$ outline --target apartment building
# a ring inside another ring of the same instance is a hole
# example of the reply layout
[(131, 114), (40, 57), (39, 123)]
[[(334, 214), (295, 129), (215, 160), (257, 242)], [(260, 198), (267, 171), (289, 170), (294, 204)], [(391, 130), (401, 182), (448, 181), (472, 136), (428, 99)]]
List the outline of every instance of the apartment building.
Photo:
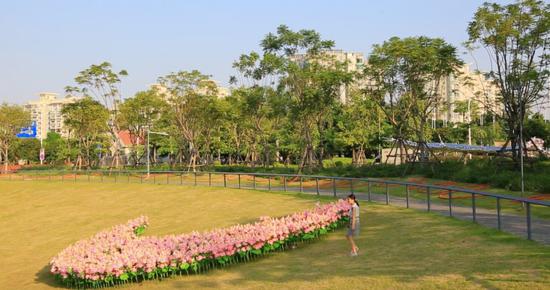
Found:
[[(366, 63), (365, 57), (363, 53), (357, 52), (348, 52), (341, 50), (331, 50), (326, 52), (327, 54), (333, 56), (337, 62), (345, 62), (347, 65), (347, 72), (353, 72), (351, 73), (360, 72), (363, 70)], [(340, 88), (340, 93), (339, 98), (341, 102), (345, 104), (351, 96), (351, 91), (365, 85), (365, 82), (359, 78), (353, 84), (349, 85), (342, 85)]]
[[(230, 89), (227, 88), (219, 85), (216, 81), (211, 81), (216, 85), (217, 93), (217, 97), (220, 98), (224, 98), (230, 95)], [(170, 99), (169, 93), (167, 89), (167, 88), (162, 85), (157, 83), (158, 84), (154, 84), (150, 85), (150, 88), (157, 91), (158, 93), (168, 99)], [(204, 91), (200, 91), (197, 93), (207, 93), (206, 90), (202, 90)]]
[[(343, 50), (336, 49), (332, 50), (328, 50), (324, 51), (324, 54), (330, 57), (335, 61), (343, 63), (346, 63), (346, 71), (354, 73), (357, 72), (361, 72), (366, 64), (366, 60), (364, 54), (360, 52), (348, 52)], [(349, 85), (341, 85), (339, 93), (339, 98), (342, 103), (346, 103), (349, 99), (353, 90), (365, 85), (365, 81), (359, 78), (356, 81)], [(292, 57), (292, 60), (299, 63), (305, 62), (306, 58), (305, 54), (297, 54)]]
[(39, 99), (35, 101), (30, 101), (25, 105), (25, 109), (29, 111), (31, 115), (31, 120), (36, 123), (37, 131), (36, 139), (46, 139), (48, 132), (55, 132), (64, 136), (68, 133), (64, 126), (61, 110), (65, 104), (74, 103), (78, 98), (69, 96), (62, 98), (58, 98), (58, 94), (45, 92), (39, 94)]
[[(441, 99), (437, 108), (434, 109), (432, 119), (446, 122), (459, 123), (468, 122), (471, 117), (470, 113), (475, 110), (478, 116), (482, 116), (490, 114), (499, 114), (503, 111), (498, 102), (499, 91), (497, 86), (481, 72), (473, 71), (470, 65), (466, 64), (459, 69), (458, 74), (452, 74), (443, 79), (439, 86), (439, 94)], [(460, 107), (468, 107), (468, 102), (470, 110), (465, 112)]]

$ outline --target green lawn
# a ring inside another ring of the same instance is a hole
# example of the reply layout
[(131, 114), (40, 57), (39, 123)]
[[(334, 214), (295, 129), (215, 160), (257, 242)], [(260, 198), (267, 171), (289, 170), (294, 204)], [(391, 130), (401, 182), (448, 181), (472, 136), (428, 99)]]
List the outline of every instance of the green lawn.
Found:
[[(388, 206), (362, 203), (362, 231), (357, 243), (362, 250), (357, 258), (349, 257), (343, 229), (331, 234), (323, 239), (287, 252), (276, 253), (247, 264), (240, 264), (201, 275), (176, 277), (161, 281), (151, 281), (120, 287), (126, 289), (222, 288), (227, 289), (437, 289), (546, 289), (550, 282), (550, 248), (539, 244), (470, 223), (432, 214)], [(253, 221), (261, 215), (277, 216), (312, 207), (316, 201), (315, 197), (237, 189), (141, 184), (100, 184), (27, 181), (0, 181), (1, 200), (0, 209), (0, 289), (51, 289), (59, 287), (48, 273), (48, 263), (52, 256), (71, 243), (141, 214), (149, 215), (151, 226), (145, 234), (161, 235), (209, 229)]]
[[(76, 182), (101, 182), (167, 184), (194, 184), (194, 178), (193, 174), (185, 174), (181, 177), (177, 174), (166, 174), (162, 173), (152, 174), (149, 179), (141, 173), (121, 174), (106, 174), (102, 176), (97, 173), (91, 176), (89, 181), (85, 172), (80, 172), (76, 177)], [(10, 177), (0, 175), (0, 180), (11, 178), (16, 180), (23, 179), (36, 179), (62, 181), (71, 182), (75, 180), (75, 176), (72, 172), (40, 171), (24, 171)], [(501, 199), (501, 208), (503, 212), (525, 216), (525, 209), (520, 203)], [(490, 209), (496, 211), (496, 199), (477, 195), (476, 206), (481, 208)], [(531, 212), (534, 217), (550, 219), (550, 208), (541, 206), (532, 206)], [(488, 187), (480, 191), (520, 197), (521, 193), (502, 189)], [(424, 188), (410, 188), (410, 197), (426, 201), (426, 193)], [(453, 205), (471, 207), (471, 199), (468, 195), (455, 193), (455, 197), (459, 195), (469, 197), (464, 199), (453, 199)], [(405, 186), (390, 186), (390, 196), (405, 197)], [(448, 204), (448, 199), (438, 198), (438, 190), (433, 190), (431, 198), (432, 203)], [(385, 185), (372, 182), (371, 187), (372, 192), (384, 194), (385, 190)], [(299, 180), (287, 180), (288, 191), (299, 191)], [(360, 192), (368, 192), (367, 182), (355, 182), (354, 189)], [(337, 191), (350, 191), (349, 181), (339, 181), (337, 185)], [(304, 179), (303, 188), (315, 191), (315, 180)], [(219, 174), (210, 176), (212, 184), (223, 185), (223, 176)], [(328, 180), (320, 180), (320, 189), (332, 191), (332, 183)], [(227, 175), (226, 179), (227, 185), (234, 186), (238, 183), (237, 175)], [(252, 180), (250, 176), (243, 175), (240, 180), (243, 186), (252, 187)], [(258, 187), (267, 188), (268, 184), (267, 178), (256, 177), (256, 183)], [(208, 175), (199, 173), (197, 180), (198, 184), (208, 185)], [(418, 177), (412, 177), (416, 179), (420, 178), (426, 183), (435, 184), (447, 182), (443, 180)], [(282, 178), (271, 178), (271, 186), (282, 188), (283, 184)], [(455, 187), (475, 188), (476, 184), (456, 183)], [(409, 181), (410, 177), (405, 178), (387, 178), (391, 180)], [(539, 194), (532, 192), (525, 192), (526, 197)]]

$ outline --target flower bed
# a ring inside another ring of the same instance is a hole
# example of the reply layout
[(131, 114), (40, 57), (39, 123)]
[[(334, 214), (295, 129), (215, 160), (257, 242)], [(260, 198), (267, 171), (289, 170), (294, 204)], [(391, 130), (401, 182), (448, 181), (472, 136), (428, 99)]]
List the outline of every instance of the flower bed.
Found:
[(318, 206), (314, 209), (279, 218), (263, 217), (255, 223), (238, 225), (203, 233), (193, 232), (188, 234), (159, 237), (153, 236), (139, 237), (148, 225), (148, 219), (143, 216), (99, 233), (90, 238), (79, 241), (60, 252), (50, 263), (51, 273), (68, 286), (82, 288), (111, 286), (146, 279), (157, 279), (175, 275), (198, 273), (212, 268), (245, 261), (276, 250), (282, 250), (299, 242), (312, 240), (345, 224), (348, 219), (349, 204), (343, 200)]

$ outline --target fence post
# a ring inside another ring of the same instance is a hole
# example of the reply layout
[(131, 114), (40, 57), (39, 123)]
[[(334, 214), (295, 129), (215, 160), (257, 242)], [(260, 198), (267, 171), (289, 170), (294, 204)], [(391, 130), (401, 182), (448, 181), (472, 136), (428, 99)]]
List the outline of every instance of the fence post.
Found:
[(497, 226), (498, 230), (501, 230), (501, 210), (500, 199), (498, 196), (496, 199), (497, 216)]
[(451, 217), (453, 216), (452, 211), (452, 190), (448, 190), (448, 202), (449, 212), (449, 216)]
[(242, 175), (238, 174), (238, 187), (240, 190), (241, 186), (241, 176)]
[(316, 192), (318, 196), (320, 195), (319, 186), (319, 180), (316, 176)]
[(208, 181), (208, 185), (211, 186), (211, 174), (209, 171), (208, 175), (209, 177)]
[(268, 175), (268, 190), (271, 190), (271, 175)]
[(406, 193), (406, 208), (409, 208), (409, 197), (410, 193), (409, 189), (409, 185), (407, 185), (409, 184), (405, 185)]
[(527, 238), (528, 240), (532, 240), (531, 223), (531, 210), (530, 203), (527, 202), (526, 205), (526, 212), (527, 230)]
[(300, 192), (303, 192), (303, 179), (301, 175), (300, 177), (300, 181), (299, 182), (300, 188)]
[(194, 186), (197, 186), (197, 173), (195, 170), (194, 175)]
[(180, 172), (180, 185), (183, 185), (183, 172)]
[(351, 178), (350, 181), (350, 190), (351, 194), (354, 194), (354, 190), (353, 181), (355, 179)]
[(338, 196), (336, 194), (336, 179), (334, 178), (332, 178), (333, 192), (333, 197), (334, 197)]
[(74, 173), (74, 180), (75, 184), (77, 180), (77, 175), (75, 171)]
[[(87, 180), (89, 184), (90, 181), (90, 173), (88, 170), (87, 175)], [(50, 181), (51, 179), (51, 174), (50, 176)]]
[(389, 203), (389, 184), (387, 183), (385, 183), (385, 188), (386, 186), (385, 193), (386, 205), (390, 204)]
[(129, 185), (130, 181), (130, 172), (127, 172), (127, 182)]
[(475, 193), (472, 193), (471, 197), (472, 201), (472, 215), (473, 221), (475, 224), (476, 220), (476, 204)]
[(153, 174), (153, 184), (156, 184), (156, 176), (157, 175)]
[(224, 183), (224, 187), (227, 187), (226, 175), (224, 172), (223, 177)]
[(286, 176), (282, 176), (283, 180), (283, 186), (285, 193), (287, 191)]
[(143, 181), (143, 176), (144, 175), (140, 174), (140, 182), (142, 185)]
[(252, 175), (253, 179), (253, 189), (256, 189), (256, 175)]
[(428, 185), (426, 188), (427, 194), (427, 211), (430, 212), (431, 210), (431, 189)]
[(166, 178), (166, 184), (169, 184), (169, 173), (167, 173)]
[(368, 192), (367, 192), (368, 194), (368, 201), (371, 202), (371, 182), (369, 181), (367, 182), (367, 186)]

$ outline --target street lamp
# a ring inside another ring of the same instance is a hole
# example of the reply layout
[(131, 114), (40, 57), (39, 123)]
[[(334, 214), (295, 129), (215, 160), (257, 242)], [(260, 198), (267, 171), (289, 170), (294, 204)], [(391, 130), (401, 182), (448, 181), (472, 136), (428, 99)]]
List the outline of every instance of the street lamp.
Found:
[(150, 134), (155, 134), (165, 136), (169, 136), (169, 134), (164, 132), (158, 132), (150, 131), (150, 127), (147, 127), (147, 178), (151, 177), (150, 176), (150, 146), (149, 142), (150, 138)]

